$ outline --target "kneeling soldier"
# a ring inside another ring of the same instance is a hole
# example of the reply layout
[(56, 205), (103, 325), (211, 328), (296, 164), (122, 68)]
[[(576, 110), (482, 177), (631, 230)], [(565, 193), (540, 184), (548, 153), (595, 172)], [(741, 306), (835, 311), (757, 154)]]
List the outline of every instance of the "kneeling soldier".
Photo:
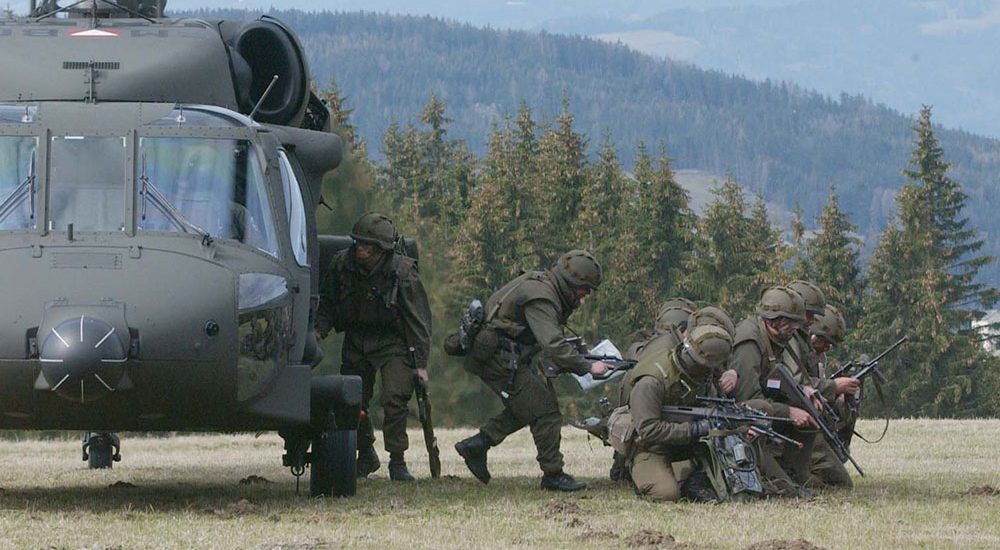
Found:
[(681, 497), (681, 480), (674, 469), (676, 463), (691, 459), (700, 439), (709, 434), (710, 424), (707, 419), (690, 422), (672, 422), (662, 419), (662, 407), (667, 405), (690, 406), (698, 404), (697, 397), (718, 396), (717, 383), (720, 371), (732, 349), (732, 337), (725, 329), (715, 326), (689, 326), (683, 341), (671, 349), (645, 354), (625, 382), (623, 392), (636, 429), (635, 449), (629, 460), (632, 478), (638, 495), (659, 501), (675, 501)]

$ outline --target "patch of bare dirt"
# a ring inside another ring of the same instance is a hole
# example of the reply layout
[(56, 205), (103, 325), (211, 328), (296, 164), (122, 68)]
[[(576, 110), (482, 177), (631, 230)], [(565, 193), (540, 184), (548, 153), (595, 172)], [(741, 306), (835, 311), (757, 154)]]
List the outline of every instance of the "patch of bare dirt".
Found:
[[(1000, 495), (1000, 490), (990, 485), (985, 485), (981, 486), (973, 487), (961, 494), (964, 496), (996, 496)], [(0, 495), (3, 495), (2, 491), (0, 491)]]
[(623, 542), (626, 547), (635, 548), (653, 548), (669, 550), (701, 550), (707, 547), (695, 543), (679, 542), (670, 534), (659, 531), (648, 529), (643, 529), (626, 538)]
[(206, 515), (213, 515), (222, 518), (229, 519), (260, 513), (262, 508), (246, 499), (242, 499), (236, 502), (228, 504), (221, 508), (213, 508), (204, 509), (200, 512)]
[(136, 485), (129, 482), (123, 481), (118, 481), (108, 486), (110, 489), (117, 490), (124, 490), (137, 488)]
[(744, 550), (823, 550), (823, 547), (815, 545), (803, 539), (790, 540), (772, 539), (755, 543), (746, 547)]
[(335, 547), (332, 542), (315, 539), (306, 541), (285, 543), (287, 542), (271, 542), (262, 544), (256, 547), (260, 550), (309, 550), (331, 548)]
[(551, 499), (542, 505), (542, 512), (545, 517), (552, 519), (565, 519), (565, 518), (584, 514), (583, 509), (577, 504), (571, 501), (555, 499)]
[(609, 530), (587, 529), (575, 537), (579, 540), (586, 541), (617, 540), (619, 535)]
[(269, 484), (273, 482), (263, 477), (255, 475), (251, 475), (247, 477), (240, 480), (238, 484), (243, 485)]
[(671, 547), (676, 542), (674, 537), (669, 534), (654, 530), (642, 529), (625, 539), (626, 546), (634, 548), (638, 547), (641, 548), (653, 547), (657, 548), (666, 546)]

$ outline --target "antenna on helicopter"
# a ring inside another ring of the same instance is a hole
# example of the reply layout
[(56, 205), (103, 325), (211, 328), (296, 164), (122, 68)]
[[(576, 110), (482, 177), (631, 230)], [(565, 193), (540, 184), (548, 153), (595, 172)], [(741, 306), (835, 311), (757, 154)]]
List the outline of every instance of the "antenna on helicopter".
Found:
[(252, 120), (259, 109), (271, 91), (278, 80), (280, 76), (274, 75), (271, 81), (248, 116)]

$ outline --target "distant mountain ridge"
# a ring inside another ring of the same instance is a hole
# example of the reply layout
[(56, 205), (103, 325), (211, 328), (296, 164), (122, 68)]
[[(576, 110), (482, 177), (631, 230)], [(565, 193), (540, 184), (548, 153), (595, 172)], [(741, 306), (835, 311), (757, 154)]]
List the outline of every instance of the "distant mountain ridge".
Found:
[[(539, 120), (550, 120), (558, 112), (563, 91), (567, 91), (578, 130), (586, 133), (593, 148), (607, 131), (628, 168), (640, 139), (654, 150), (663, 141), (677, 169), (701, 170), (721, 177), (729, 172), (746, 188), (760, 191), (768, 200), (790, 210), (799, 202), (810, 226), (834, 183), (843, 205), (870, 244), (893, 211), (895, 190), (905, 181), (900, 173), (910, 158), (912, 119), (860, 97), (844, 95), (834, 99), (787, 84), (770, 81), (758, 82), (643, 55), (626, 47), (575, 36), (483, 29), (427, 17), (392, 16), (366, 13), (308, 13), (289, 11), (275, 13), (299, 31), (320, 87), (334, 75), (354, 111), (351, 118), (374, 152), (380, 148), (382, 135), (391, 121), (412, 122), (433, 92), (446, 101), (450, 136), (464, 138), (475, 152), (482, 153), (489, 131), (526, 101)], [(970, 219), (987, 239), (988, 254), (1000, 254), (1000, 243), (989, 237), (1000, 233), (1000, 221), (994, 214), (1000, 169), (1000, 141), (942, 128), (937, 133), (953, 167), (949, 175), (963, 184), (969, 196)], [(1000, 269), (992, 267), (988, 281), (1000, 287)], [(250, 17), (240, 12), (215, 12), (210, 17)]]

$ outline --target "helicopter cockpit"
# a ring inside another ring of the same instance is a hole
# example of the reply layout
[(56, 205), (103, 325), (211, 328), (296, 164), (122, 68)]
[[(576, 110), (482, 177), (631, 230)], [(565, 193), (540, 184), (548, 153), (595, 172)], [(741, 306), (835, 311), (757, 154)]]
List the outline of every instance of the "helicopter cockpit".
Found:
[[(76, 232), (187, 233), (217, 239), (237, 241), (275, 257), (279, 256), (278, 231), (266, 184), (264, 155), (251, 137), (256, 123), (241, 115), (220, 108), (178, 105), (157, 119), (137, 127), (133, 136), (131, 131), (73, 132), (41, 131), (37, 109), (16, 105), (0, 105), (0, 165), (6, 169), (0, 175), (0, 230), (36, 230), (41, 222), (47, 231), (64, 231), (71, 223)], [(283, 150), (278, 158), (293, 249), (300, 265), (307, 265), (305, 216), (300, 189)], [(45, 138), (47, 151), (40, 154), (40, 142)], [(44, 198), (41, 193), (42, 175), (47, 188)], [(13, 135), (20, 126), (22, 135)]]

